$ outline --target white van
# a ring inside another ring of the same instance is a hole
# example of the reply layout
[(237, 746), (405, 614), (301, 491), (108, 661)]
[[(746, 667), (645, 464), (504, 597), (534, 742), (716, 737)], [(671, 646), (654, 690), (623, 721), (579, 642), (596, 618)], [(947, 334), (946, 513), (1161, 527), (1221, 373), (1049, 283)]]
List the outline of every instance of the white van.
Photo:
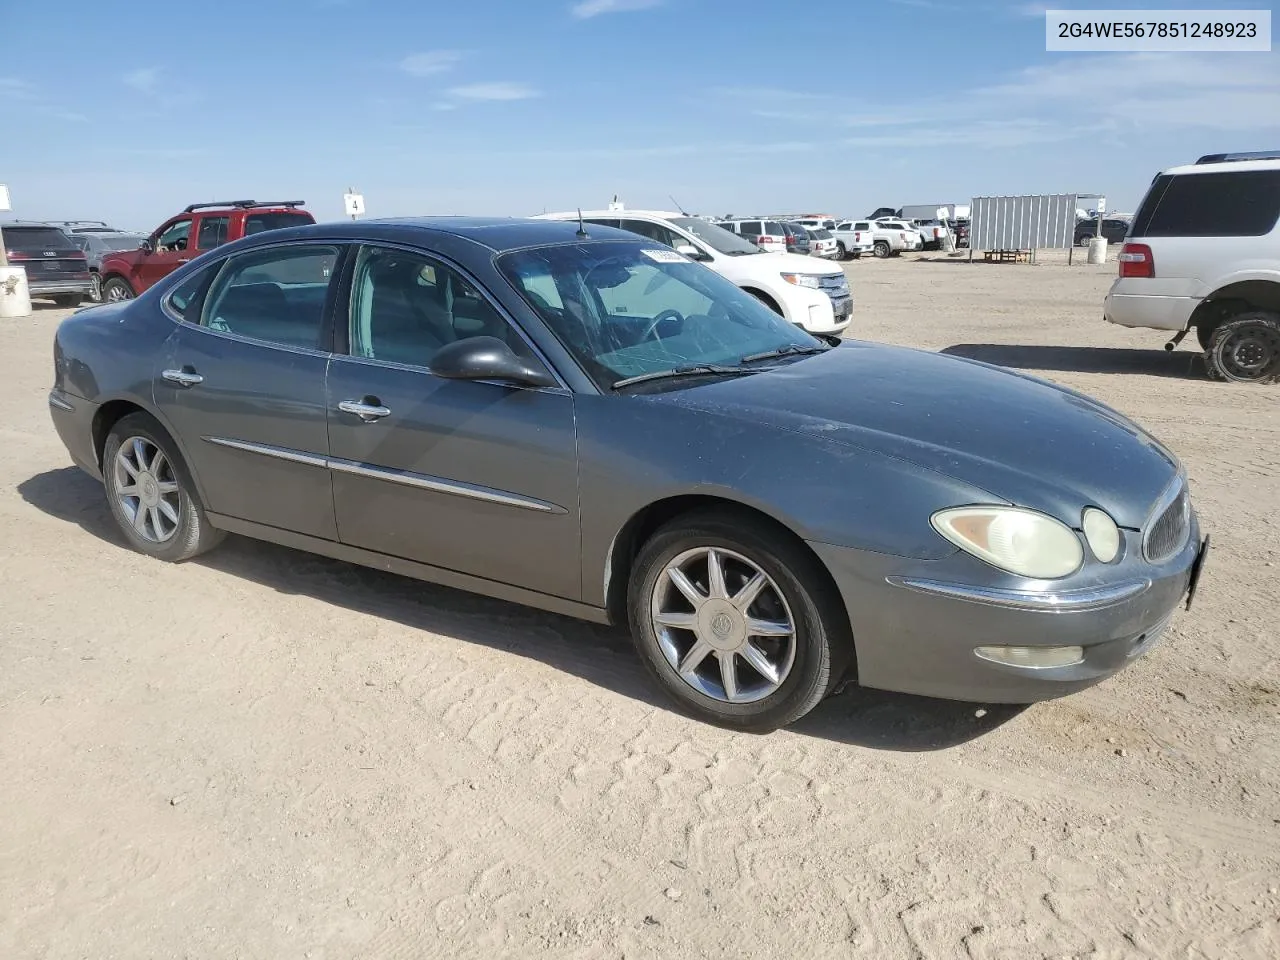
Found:
[[(585, 211), (580, 214), (585, 223), (620, 228), (661, 243), (712, 269), (752, 295), (791, 322), (813, 333), (835, 334), (844, 330), (851, 321), (853, 302), (848, 279), (841, 268), (809, 257), (785, 253), (764, 253), (752, 242), (701, 218), (671, 212), (612, 209)], [(534, 219), (578, 220), (578, 211), (539, 215)]]

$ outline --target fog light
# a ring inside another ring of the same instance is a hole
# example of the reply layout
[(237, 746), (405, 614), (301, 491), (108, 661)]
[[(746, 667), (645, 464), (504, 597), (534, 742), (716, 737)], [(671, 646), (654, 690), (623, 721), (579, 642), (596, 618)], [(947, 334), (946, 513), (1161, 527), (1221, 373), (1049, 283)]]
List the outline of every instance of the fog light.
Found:
[(975, 648), (975, 653), (978, 657), (993, 662), (1019, 667), (1039, 669), (1068, 666), (1083, 662), (1084, 652), (1081, 646), (1024, 647), (1018, 646), (982, 646)]

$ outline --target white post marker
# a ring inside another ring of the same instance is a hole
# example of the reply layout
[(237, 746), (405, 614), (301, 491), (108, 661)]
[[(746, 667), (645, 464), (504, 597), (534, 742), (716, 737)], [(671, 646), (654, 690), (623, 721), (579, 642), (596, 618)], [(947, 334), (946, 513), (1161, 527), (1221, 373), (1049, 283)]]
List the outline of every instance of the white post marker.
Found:
[(354, 220), (365, 213), (365, 204), (363, 195), (349, 188), (348, 192), (344, 196), (344, 208), (347, 214)]
[[(6, 184), (0, 183), (0, 212), (6, 212), (11, 210), (11, 205), (9, 191)], [(0, 267), (7, 267), (7, 255), (4, 245), (2, 232), (0, 234)]]

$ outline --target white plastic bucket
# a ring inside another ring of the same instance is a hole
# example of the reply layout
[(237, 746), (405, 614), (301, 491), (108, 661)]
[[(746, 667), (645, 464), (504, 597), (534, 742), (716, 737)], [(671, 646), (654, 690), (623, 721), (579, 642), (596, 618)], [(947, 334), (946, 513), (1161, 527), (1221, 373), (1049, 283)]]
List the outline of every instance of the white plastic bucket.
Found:
[(1108, 242), (1105, 237), (1096, 237), (1091, 239), (1088, 246), (1087, 261), (1088, 264), (1105, 264), (1107, 247)]
[(0, 268), (0, 318), (10, 318), (25, 317), (32, 314), (32, 307), (25, 269), (21, 267), (5, 266)]

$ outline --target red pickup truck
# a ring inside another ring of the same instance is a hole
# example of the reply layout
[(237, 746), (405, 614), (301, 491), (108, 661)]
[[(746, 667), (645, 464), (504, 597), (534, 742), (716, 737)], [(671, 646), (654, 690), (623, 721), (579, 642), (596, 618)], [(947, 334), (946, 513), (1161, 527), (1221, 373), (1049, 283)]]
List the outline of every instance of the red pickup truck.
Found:
[(114, 252), (104, 256), (100, 270), (102, 299), (107, 302), (131, 299), (195, 257), (225, 243), (263, 231), (314, 223), (314, 216), (302, 209), (303, 201), (264, 202), (240, 201), (191, 204), (156, 230), (136, 249)]

